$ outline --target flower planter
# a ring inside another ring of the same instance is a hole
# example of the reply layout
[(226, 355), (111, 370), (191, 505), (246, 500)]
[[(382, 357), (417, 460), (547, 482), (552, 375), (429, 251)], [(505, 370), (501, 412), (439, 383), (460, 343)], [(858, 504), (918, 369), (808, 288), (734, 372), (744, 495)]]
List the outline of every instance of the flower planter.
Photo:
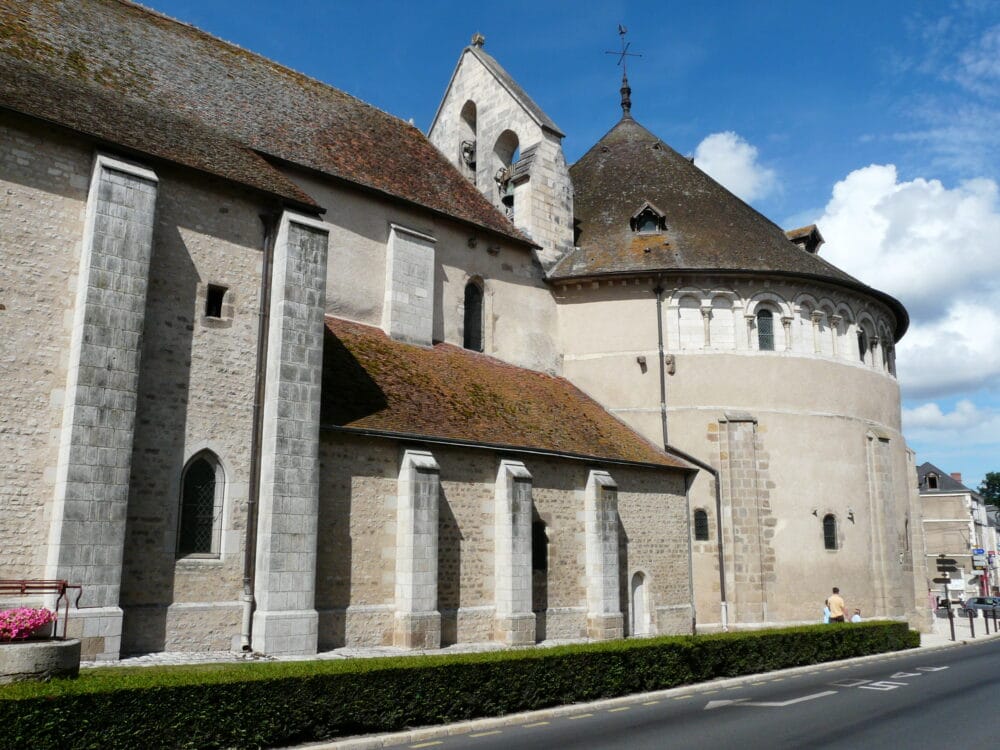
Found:
[(0, 685), (25, 680), (45, 680), (55, 677), (76, 677), (79, 672), (81, 653), (81, 643), (79, 639), (57, 640), (33, 640), (29, 639), (12, 642), (0, 642)]

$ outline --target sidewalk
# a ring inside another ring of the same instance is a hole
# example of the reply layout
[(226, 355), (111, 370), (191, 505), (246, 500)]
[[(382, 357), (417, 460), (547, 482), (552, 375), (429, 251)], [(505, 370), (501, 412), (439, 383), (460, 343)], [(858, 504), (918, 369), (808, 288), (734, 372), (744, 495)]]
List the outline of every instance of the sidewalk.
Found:
[[(956, 611), (955, 618), (955, 641), (951, 641), (951, 634), (948, 619), (943, 617), (934, 616), (932, 632), (922, 634), (921, 643), (921, 648), (959, 644), (965, 642), (971, 643), (998, 637), (991, 617), (988, 623), (984, 621), (982, 614), (973, 619), (973, 629), (971, 629), (968, 618), (960, 616)], [(985, 632), (988, 626), (990, 633)]]
[[(126, 656), (117, 661), (82, 661), (80, 667), (154, 666), (217, 663), (221, 662), (327, 660), (463, 653), (477, 653), (504, 650), (505, 646), (495, 643), (462, 643), (439, 649), (415, 651), (392, 647), (351, 648), (347, 647), (321, 652), (312, 657), (292, 656), (276, 657), (253, 653), (247, 654), (229, 651), (185, 652), (159, 652), (140, 655)], [(971, 635), (968, 619), (955, 615), (956, 637), (954, 645), (997, 637), (991, 620), (989, 624), (990, 634), (986, 635), (982, 616), (975, 618), (975, 639)], [(921, 648), (940, 647), (953, 644), (947, 619), (935, 617), (932, 632), (922, 634)], [(548, 647), (573, 643), (587, 643), (587, 639), (545, 641), (536, 647)]]

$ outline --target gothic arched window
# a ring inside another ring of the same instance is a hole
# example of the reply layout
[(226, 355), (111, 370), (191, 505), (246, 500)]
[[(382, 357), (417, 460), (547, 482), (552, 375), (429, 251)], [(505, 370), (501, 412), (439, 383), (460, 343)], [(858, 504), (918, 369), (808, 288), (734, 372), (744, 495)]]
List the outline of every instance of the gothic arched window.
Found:
[(709, 526), (708, 515), (705, 510), (699, 509), (694, 511), (694, 538), (698, 541), (705, 541), (709, 540)]
[(463, 344), (464, 348), (475, 351), (483, 351), (483, 288), (477, 280), (470, 280), (465, 287), (464, 306), (464, 315)]
[(834, 550), (838, 549), (837, 536), (837, 524), (836, 517), (832, 514), (826, 514), (823, 519), (823, 525), (824, 547), (828, 550)]
[(773, 313), (767, 309), (763, 309), (758, 312), (756, 317), (757, 325), (757, 329), (758, 349), (762, 351), (774, 351), (774, 328)]
[(218, 554), (221, 529), (222, 499), (224, 492), (224, 476), (220, 464), (212, 453), (205, 451), (194, 457), (185, 468), (182, 477), (180, 518), (178, 526), (178, 556)]
[(859, 328), (857, 335), (859, 355), (860, 361), (866, 362), (866, 357), (869, 347), (869, 341), (868, 336), (864, 329)]

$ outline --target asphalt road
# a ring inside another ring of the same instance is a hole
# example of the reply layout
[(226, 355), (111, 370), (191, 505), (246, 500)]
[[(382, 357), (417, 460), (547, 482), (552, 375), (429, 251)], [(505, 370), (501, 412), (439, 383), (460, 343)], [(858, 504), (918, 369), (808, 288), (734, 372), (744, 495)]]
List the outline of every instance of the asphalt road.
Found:
[(995, 746), (998, 731), (993, 704), (1000, 682), (1000, 640), (950, 649), (908, 652), (854, 665), (825, 665), (803, 674), (770, 676), (738, 687), (720, 688), (708, 685), (694, 693), (653, 699), (637, 697), (635, 701), (560, 717), (468, 733), (404, 745), (413, 748), (495, 750), (543, 748), (601, 749), (605, 748), (654, 749), (696, 748), (703, 750), (774, 748), (866, 748), (918, 750), (957, 743), (964, 748)]

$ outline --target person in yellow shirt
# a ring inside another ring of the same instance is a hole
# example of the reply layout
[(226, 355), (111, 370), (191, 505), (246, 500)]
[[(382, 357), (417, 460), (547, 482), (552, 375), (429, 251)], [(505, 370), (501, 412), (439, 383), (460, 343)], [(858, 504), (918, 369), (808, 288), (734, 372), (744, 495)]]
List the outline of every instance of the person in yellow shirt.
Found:
[(832, 594), (827, 601), (827, 605), (830, 611), (830, 622), (845, 622), (845, 618), (846, 606), (844, 600), (840, 595), (838, 587), (833, 587)]

